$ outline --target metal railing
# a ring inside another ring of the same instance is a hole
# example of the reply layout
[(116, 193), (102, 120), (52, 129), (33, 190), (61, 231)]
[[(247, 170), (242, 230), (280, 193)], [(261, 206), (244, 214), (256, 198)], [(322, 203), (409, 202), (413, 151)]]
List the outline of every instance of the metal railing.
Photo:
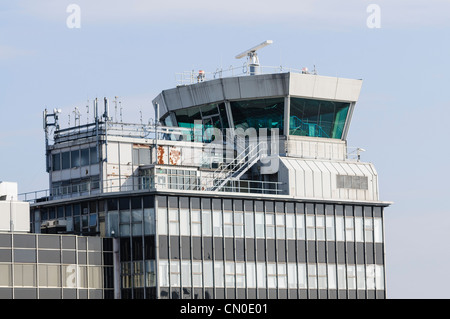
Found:
[[(241, 66), (230, 66), (227, 68), (219, 68), (212, 72), (206, 72), (202, 70), (196, 72), (195, 70), (181, 72), (175, 74), (175, 78), (177, 85), (183, 85), (192, 84), (215, 79), (238, 76), (245, 76), (250, 75), (250, 69), (246, 62)], [(306, 69), (289, 68), (281, 66), (260, 66), (256, 67), (256, 74), (262, 74), (285, 73), (290, 72), (295, 73), (310, 74)], [(317, 74), (314, 70), (311, 74), (316, 75)]]
[(347, 147), (347, 150), (346, 159), (359, 162), (361, 159), (361, 153), (365, 151), (364, 149), (357, 147)]
[(108, 122), (99, 122), (98, 132), (95, 127), (95, 123), (80, 126), (76, 126), (56, 131), (54, 135), (54, 142), (63, 142), (75, 140), (81, 138), (94, 137), (98, 133), (98, 135), (118, 136), (122, 137), (143, 138), (155, 138), (157, 134), (159, 139), (174, 139), (179, 140), (183, 136), (194, 135), (194, 128), (169, 127), (158, 125), (155, 129), (155, 124), (142, 124), (130, 123)]
[(245, 149), (231, 162), (226, 166), (217, 170), (213, 173), (213, 177), (212, 190), (220, 191), (224, 185), (226, 185), (228, 181), (238, 181), (241, 176), (254, 164), (261, 158), (263, 152), (267, 153), (267, 146), (266, 142), (261, 142), (255, 145), (251, 144)]
[(190, 176), (179, 174), (160, 174), (152, 176), (134, 176), (127, 179), (109, 179), (104, 181), (102, 191), (100, 187), (100, 182), (89, 182), (73, 185), (56, 187), (50, 190), (43, 190), (30, 192), (19, 194), (19, 200), (34, 203), (65, 199), (108, 193), (156, 190), (177, 190), (200, 191), (210, 191), (214, 182), (218, 182), (223, 185), (215, 191), (226, 192), (251, 193), (278, 195), (284, 194), (283, 183), (279, 182), (270, 182), (246, 180), (220, 180), (205, 176)]

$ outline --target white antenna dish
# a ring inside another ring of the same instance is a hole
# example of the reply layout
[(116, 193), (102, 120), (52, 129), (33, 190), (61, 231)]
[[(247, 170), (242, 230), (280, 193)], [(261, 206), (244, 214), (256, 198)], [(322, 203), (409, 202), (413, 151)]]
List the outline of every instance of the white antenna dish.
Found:
[(250, 63), (247, 62), (247, 63), (249, 67), (250, 75), (254, 75), (258, 73), (257, 71), (257, 67), (259, 67), (259, 60), (256, 51), (265, 47), (273, 43), (273, 41), (271, 40), (266, 40), (258, 45), (251, 48), (239, 54), (234, 58), (239, 59), (240, 59), (246, 56), (247, 56), (250, 61)]

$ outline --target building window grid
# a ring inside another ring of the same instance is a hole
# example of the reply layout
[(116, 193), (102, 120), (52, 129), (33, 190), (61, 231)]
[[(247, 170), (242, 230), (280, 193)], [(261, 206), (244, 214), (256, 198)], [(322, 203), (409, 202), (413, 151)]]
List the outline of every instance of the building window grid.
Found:
[[(287, 231), (285, 223), (282, 222), (280, 217), (278, 217), (279, 214), (268, 213), (264, 215), (266, 215), (265, 222), (266, 220), (265, 226), (271, 228), (277, 228), (268, 232), (273, 234), (277, 238), (285, 236)], [(314, 233), (317, 234), (317, 227), (319, 227), (322, 234), (315, 240), (332, 240), (334, 234), (329, 228), (327, 231), (327, 226), (330, 226), (326, 218), (321, 216), (313, 215), (314, 219), (314, 222), (309, 221), (309, 226), (315, 225)], [(321, 266), (319, 275), (319, 268), (316, 269), (316, 275), (312, 275), (317, 277), (317, 287), (322, 287), (323, 290), (325, 286), (328, 287), (328, 280), (336, 280), (336, 289), (337, 287), (337, 271), (335, 274), (336, 279), (329, 279), (328, 275), (329, 269), (326, 263), (324, 268)], [(353, 238), (353, 242), (355, 238), (354, 229), (354, 221), (353, 217), (348, 217), (347, 215), (348, 219), (343, 219), (346, 226), (344, 230), (344, 236), (350, 240)], [(246, 219), (232, 218), (228, 223), (224, 221), (224, 224), (228, 224), (233, 231), (236, 231), (236, 226), (240, 227), (245, 226), (245, 222), (242, 226), (242, 221)], [(277, 263), (275, 268), (271, 268), (277, 272), (274, 275), (276, 278), (277, 285), (270, 285), (272, 286), (276, 286), (279, 290), (280, 288), (278, 284), (280, 279), (278, 275), (286, 276), (286, 287), (288, 284), (288, 273), (284, 274), (284, 272), (279, 275), (279, 271), (283, 265)], [(228, 271), (226, 275), (234, 277), (234, 288), (237, 288), (237, 274), (235, 269), (234, 275)], [(350, 276), (350, 282), (353, 282), (353, 276)], [(328, 218), (329, 222), (333, 221), (334, 224), (334, 219)], [(254, 218), (255, 228), (257, 220), (258, 219)], [(228, 269), (229, 271), (231, 266), (228, 261)], [(357, 274), (355, 273), (354, 279), (357, 280)], [(237, 216), (231, 212), (230, 212), (231, 216)], [(333, 234), (331, 238), (329, 238), (328, 234)], [(230, 283), (230, 277), (228, 277), (228, 283)], [(316, 223), (319, 218), (320, 222)], [(334, 266), (330, 264), (331, 268)], [(246, 238), (246, 235), (242, 236)], [(234, 235), (233, 238), (237, 238)], [(350, 265), (351, 268), (354, 265)], [(319, 284), (320, 281), (323, 284)], [(245, 268), (243, 268), (245, 273)], [(269, 218), (266, 217), (269, 215)], [(309, 232), (312, 233), (312, 230)], [(236, 264), (233, 266), (236, 267)], [(241, 233), (239, 230), (239, 234)], [(349, 280), (347, 277), (347, 281)], [(300, 286), (302, 285), (298, 283)]]
[[(59, 239), (59, 247), (52, 248), (39, 246), (38, 235), (35, 236), (36, 244), (35, 248), (26, 248), (11, 246), (12, 251), (19, 250), (32, 250), (36, 256), (35, 262), (14, 262), (14, 256), (11, 262), (5, 263), (0, 263), (3, 268), (2, 270), (7, 269), (8, 276), (4, 280), (8, 281), (7, 285), (1, 285), (1, 287), (22, 288), (50, 288), (61, 289), (65, 288), (90, 289), (107, 289), (103, 284), (103, 274), (104, 266), (94, 266), (89, 264), (89, 256), (87, 256), (86, 264), (81, 265), (77, 264), (55, 263), (44, 263), (39, 261), (39, 251), (56, 251), (61, 254), (64, 251), (73, 251), (77, 252), (84, 251), (97, 251), (88, 248), (84, 249), (79, 249), (77, 243), (75, 248), (71, 249), (63, 248), (61, 244), (61, 236)], [(1, 273), (5, 276), (5, 271)], [(39, 290), (37, 296), (39, 300)]]
[[(372, 219), (372, 224), (368, 223), (363, 224), (368, 227), (365, 227), (365, 236), (367, 231), (368, 232), (372, 234), (372, 239), (374, 235), (374, 229), (373, 222), (374, 218), (370, 218)], [(365, 271), (367, 280), (370, 278), (374, 277), (371, 274), (373, 273), (370, 271)], [(299, 287), (301, 286), (300, 279), (299, 277), (298, 279), (298, 283)], [(384, 280), (383, 278), (383, 280), (376, 278), (377, 283)], [(378, 267), (376, 273), (382, 273), (379, 269)], [(269, 223), (269, 226), (273, 226), (273, 223)], [(328, 241), (328, 234), (327, 232), (326, 238)], [(256, 218), (253, 219), (255, 223), (256, 225)], [(278, 222), (276, 225), (277, 226), (281, 226)], [(358, 277), (356, 273), (355, 275), (355, 279)], [(299, 228), (295, 227), (296, 230), (299, 230), (297, 229)], [(278, 234), (280, 232), (274, 232)], [(367, 265), (371, 267), (373, 266), (371, 265)], [(278, 272), (278, 266), (277, 268), (277, 274)], [(380, 284), (376, 286), (381, 286)], [(328, 226), (328, 223), (325, 224)], [(361, 273), (361, 270), (358, 272)], [(298, 239), (297, 237), (296, 235), (296, 239)], [(375, 269), (375, 265), (373, 265), (374, 267)], [(378, 219), (381, 220), (381, 218)], [(350, 222), (349, 225), (351, 225)], [(255, 271), (258, 272), (258, 270)], [(367, 287), (368, 290), (369, 287)], [(372, 226), (371, 228), (369, 227)], [(287, 273), (286, 276), (288, 275)], [(375, 276), (378, 277), (380, 276)], [(277, 237), (279, 237), (278, 235)], [(351, 264), (350, 266), (352, 266)], [(352, 278), (351, 276), (350, 278)], [(337, 277), (336, 279), (338, 279)], [(369, 279), (371, 280), (373, 279)], [(370, 285), (366, 285), (368, 286)], [(297, 218), (296, 219), (297, 221)], [(201, 222), (200, 223), (201, 225)], [(255, 228), (256, 230), (256, 227)], [(296, 232), (297, 234), (297, 231)]]

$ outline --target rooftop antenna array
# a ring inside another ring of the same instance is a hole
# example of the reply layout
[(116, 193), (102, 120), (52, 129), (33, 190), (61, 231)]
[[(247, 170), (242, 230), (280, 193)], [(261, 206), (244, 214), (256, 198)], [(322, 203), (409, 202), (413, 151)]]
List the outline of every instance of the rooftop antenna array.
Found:
[(87, 119), (86, 120), (86, 124), (89, 124), (89, 98), (87, 101), (86, 107), (86, 111), (87, 115), (86, 114)]
[[(49, 113), (46, 108), (43, 113), (43, 127), (45, 132), (46, 160), (46, 164), (47, 172), (51, 171), (50, 170), (50, 166), (49, 151), (48, 146), (49, 148), (49, 127), (53, 127), (56, 131), (60, 129), (59, 120), (59, 114), (63, 111), (60, 109), (58, 109), (54, 108), (53, 113)], [(49, 122), (49, 117), (53, 117), (53, 122)]]
[(123, 119), (122, 114), (123, 116), (122, 111), (122, 105), (121, 101), (119, 101), (119, 105), (120, 115), (120, 123), (124, 122), (123, 121)]
[(240, 59), (246, 56), (247, 56), (247, 64), (250, 76), (251, 75), (255, 75), (259, 73), (258, 67), (260, 66), (258, 57), (256, 51), (265, 47), (273, 43), (273, 41), (271, 40), (266, 40), (258, 45), (251, 48), (239, 54), (234, 58), (239, 59)]
[(117, 123), (117, 98), (118, 98), (116, 95), (114, 100), (115, 106), (115, 120)]
[(77, 122), (78, 120), (78, 125), (82, 124), (80, 123), (81, 118), (81, 114), (78, 108), (79, 107), (75, 107), (74, 112), (73, 110), (74, 115), (74, 119), (75, 121), (74, 125), (77, 126)]
[(105, 120), (105, 121), (109, 121), (110, 120), (109, 113), (109, 102), (107, 98), (105, 96), (104, 99), (104, 112), (103, 116)]

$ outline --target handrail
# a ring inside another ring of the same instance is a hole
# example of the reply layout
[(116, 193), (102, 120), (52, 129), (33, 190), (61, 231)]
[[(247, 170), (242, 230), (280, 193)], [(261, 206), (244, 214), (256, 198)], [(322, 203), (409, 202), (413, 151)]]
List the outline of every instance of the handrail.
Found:
[[(251, 143), (238, 155), (227, 165), (223, 168), (219, 168), (214, 171), (213, 174), (214, 178), (220, 172), (219, 176), (223, 173), (230, 170), (230, 167), (237, 168), (244, 160), (245, 162), (246, 154), (250, 154), (254, 152), (255, 149), (258, 149), (261, 144), (265, 143), (266, 142), (261, 142), (257, 144), (256, 145)], [(239, 160), (236, 164), (232, 164), (238, 160)]]
[[(199, 71), (199, 72), (194, 71), (194, 70), (175, 73), (175, 78), (177, 85), (181, 85), (192, 84), (211, 80), (229, 77), (240, 76), (250, 76), (250, 69), (246, 62), (241, 66), (230, 66), (227, 68), (219, 68), (212, 72)], [(317, 73), (314, 69), (312, 73), (310, 73), (305, 69), (301, 69), (284, 67), (281, 65), (279, 66), (258, 66), (257, 69), (258, 70), (257, 74), (262, 74), (285, 73), (289, 72), (294, 73), (308, 74), (317, 75)]]
[[(262, 141), (256, 145), (249, 150), (249, 152), (245, 151), (251, 147), (250, 145), (240, 154), (244, 154), (241, 159), (236, 165), (237, 169), (232, 170), (227, 177), (221, 180), (219, 179), (215, 179), (212, 186), (214, 190), (218, 191), (226, 184), (228, 180), (237, 180), (242, 174), (246, 172), (246, 169), (248, 169), (260, 159), (262, 150), (267, 150), (267, 143)], [(245, 159), (247, 154), (249, 154), (249, 159)], [(259, 150), (255, 153), (255, 149)], [(260, 147), (264, 145), (264, 148)], [(236, 159), (240, 157), (238, 156)]]
[[(165, 174), (152, 176), (148, 175), (144, 176), (134, 176), (129, 179), (137, 179), (135, 183), (112, 185), (115, 182), (124, 181), (119, 179), (111, 179), (107, 180), (108, 184), (103, 187), (103, 193), (99, 187), (94, 187), (92, 182), (70, 186), (62, 186), (51, 189), (22, 193), (18, 195), (20, 200), (32, 203), (71, 198), (109, 193), (133, 191), (142, 191), (168, 189), (175, 189), (197, 191), (211, 190), (208, 185), (212, 185), (215, 181), (222, 182), (223, 185), (216, 191), (229, 192), (242, 192), (270, 194), (282, 194), (284, 191), (281, 186), (285, 183), (279, 182), (272, 182), (244, 180), (218, 179), (206, 176), (199, 176), (187, 178), (187, 176), (176, 174)], [(157, 180), (160, 176), (165, 176), (164, 181)], [(170, 177), (177, 177), (175, 182), (171, 181)], [(252, 185), (250, 187), (244, 185)], [(68, 191), (61, 191), (64, 189)]]

